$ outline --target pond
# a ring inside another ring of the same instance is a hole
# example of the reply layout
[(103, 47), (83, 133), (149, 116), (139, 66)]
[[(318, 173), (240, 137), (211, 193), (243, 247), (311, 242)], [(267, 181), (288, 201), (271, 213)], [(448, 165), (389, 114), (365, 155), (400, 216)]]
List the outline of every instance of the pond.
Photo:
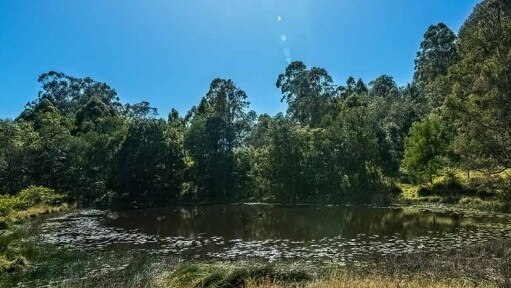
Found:
[(87, 252), (126, 251), (172, 256), (183, 260), (192, 259), (235, 260), (256, 259), (268, 261), (295, 259), (306, 261), (329, 261), (339, 263), (355, 262), (365, 256), (375, 254), (401, 254), (454, 248), (490, 240), (511, 237), (511, 226), (508, 219), (488, 216), (463, 216), (459, 214), (422, 211), (414, 208), (379, 208), (340, 206), (292, 206), (248, 204), (233, 205), (189, 206), (121, 211), (82, 210), (46, 219), (40, 226), (40, 238), (42, 242)]

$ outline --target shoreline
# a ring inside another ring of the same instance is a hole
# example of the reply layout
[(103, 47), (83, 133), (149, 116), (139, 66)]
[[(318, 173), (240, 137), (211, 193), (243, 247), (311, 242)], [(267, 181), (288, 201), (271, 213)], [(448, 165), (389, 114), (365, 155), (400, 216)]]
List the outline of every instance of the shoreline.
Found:
[[(190, 281), (200, 279), (206, 280), (210, 277), (237, 282), (224, 287), (275, 288), (288, 287), (328, 288), (333, 287), (376, 287), (389, 286), (422, 287), (501, 287), (506, 280), (506, 273), (496, 260), (505, 259), (502, 263), (507, 263), (511, 266), (511, 242), (503, 240), (493, 240), (445, 251), (425, 252), (416, 252), (400, 256), (369, 256), (361, 261), (362, 265), (352, 263), (344, 264), (334, 264), (320, 261), (308, 264), (306, 259), (286, 260), (278, 260), (270, 264), (255, 260), (189, 260), (182, 262), (170, 256), (160, 256), (172, 263), (164, 265), (155, 264), (149, 260), (144, 260), (147, 256), (142, 252), (137, 252), (138, 256), (130, 260), (129, 267), (139, 267), (129, 273), (125, 271), (107, 273), (104, 279), (97, 279), (93, 275), (85, 281), (84, 287), (95, 287), (98, 281), (104, 284), (97, 287), (108, 287), (114, 283), (124, 283), (125, 278), (135, 281), (132, 277), (142, 277), (144, 284), (160, 287), (216, 287), (207, 285), (201, 286), (175, 286), (175, 279), (184, 277)], [(49, 254), (50, 256), (39, 255), (33, 259), (25, 258), (14, 258), (4, 265), (10, 272), (2, 272), (4, 279), (15, 279), (22, 276), (27, 269), (29, 274), (32, 266), (62, 258), (62, 265), (76, 265), (75, 260), (86, 255), (78, 256), (72, 252), (62, 248), (52, 247), (48, 244), (42, 245), (34, 239), (31, 225), (46, 214), (39, 214), (26, 213), (31, 216), (13, 226), (20, 239), (24, 239), (26, 247), (20, 250), (29, 251), (36, 250), (40, 254)], [(483, 216), (494, 216), (511, 219), (511, 214), (492, 212), (474, 209), (470, 210), (458, 204), (427, 203), (414, 204), (397, 204), (389, 207), (399, 209), (416, 209), (422, 212), (453, 213), (462, 217)], [(291, 281), (287, 272), (293, 272), (295, 268), (302, 268), (304, 278), (299, 281)], [(183, 267), (193, 268), (198, 274), (183, 276)], [(78, 283), (78, 279), (71, 278), (69, 288)], [(276, 205), (264, 203), (246, 203), (243, 205)], [(315, 204), (312, 206), (358, 206), (356, 205), (322, 205)], [(57, 209), (52, 211), (69, 211), (70, 207), (65, 204), (66, 210)], [(276, 266), (280, 267), (279, 275), (273, 270)], [(454, 270), (460, 275), (449, 276)], [(95, 261), (93, 255), (89, 255), (91, 261)], [(459, 271), (452, 267), (463, 267)], [(44, 209), (37, 209), (33, 211), (47, 211)], [(55, 257), (50, 255), (68, 255)], [(376, 208), (371, 206), (363, 206), (369, 208)]]

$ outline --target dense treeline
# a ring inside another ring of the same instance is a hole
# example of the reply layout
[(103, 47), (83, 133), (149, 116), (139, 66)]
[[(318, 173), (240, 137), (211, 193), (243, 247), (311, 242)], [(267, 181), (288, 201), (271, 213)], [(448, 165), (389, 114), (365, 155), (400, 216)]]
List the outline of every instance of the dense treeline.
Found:
[(163, 205), (180, 201), (193, 202), (262, 201), (296, 202), (382, 202), (397, 191), (393, 183), (405, 177), (414, 181), (430, 181), (447, 167), (472, 171), (499, 172), (511, 167), (511, 0), (486, 0), (476, 7), (457, 35), (442, 23), (430, 26), (425, 34), (415, 61), (414, 81), (404, 87), (398, 87), (391, 76), (383, 75), (369, 82), (349, 77), (344, 85), (338, 85), (324, 68), (306, 66), (303, 62), (292, 62), (277, 78), (276, 85), (288, 107), (286, 112), (271, 116), (250, 111), (248, 95), (231, 80), (214, 78), (206, 95), (184, 117), (173, 109), (166, 120), (157, 116), (157, 111), (148, 103), (122, 104), (115, 90), (106, 84), (89, 78), (78, 78), (52, 71), (39, 76), (41, 89), (36, 100), (27, 104), (24, 111), (14, 120), (1, 120), (0, 125), (0, 192), (6, 194), (13, 194), (33, 184), (68, 192), (71, 199), (87, 205), (125, 206)]

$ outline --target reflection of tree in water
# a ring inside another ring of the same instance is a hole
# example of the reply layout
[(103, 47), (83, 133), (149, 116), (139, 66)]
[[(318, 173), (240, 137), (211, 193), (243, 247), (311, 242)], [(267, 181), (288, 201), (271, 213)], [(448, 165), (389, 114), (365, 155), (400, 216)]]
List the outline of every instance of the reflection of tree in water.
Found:
[(158, 234), (164, 236), (181, 236), (194, 238), (203, 233), (209, 236), (223, 236), (226, 240), (233, 239), (254, 240), (277, 239), (288, 239), (296, 241), (336, 237), (353, 238), (359, 234), (384, 236), (399, 233), (404, 239), (424, 235), (429, 231), (452, 232), (459, 228), (476, 224), (473, 219), (437, 214), (408, 209), (374, 208), (336, 206), (281, 206), (259, 205), (212, 205), (210, 206), (200, 206), (178, 207), (163, 209), (150, 209), (119, 212), (119, 217), (105, 220), (105, 224), (130, 229), (135, 229), (148, 234)]

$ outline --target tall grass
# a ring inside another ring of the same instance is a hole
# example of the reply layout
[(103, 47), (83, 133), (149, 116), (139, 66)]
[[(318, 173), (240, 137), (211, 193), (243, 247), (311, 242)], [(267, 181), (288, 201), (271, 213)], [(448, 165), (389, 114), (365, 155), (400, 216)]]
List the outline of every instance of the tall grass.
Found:
[(193, 263), (182, 265), (175, 270), (164, 276), (160, 283), (165, 287), (180, 287), (185, 288), (208, 287), (222, 288), (237, 287), (244, 287), (248, 279), (254, 281), (262, 279), (270, 279), (275, 282), (298, 283), (311, 280), (314, 275), (309, 267), (299, 263), (289, 263), (269, 264), (249, 262), (237, 262), (233, 263), (225, 262), (218, 262), (216, 263)]
[[(451, 280), (448, 279), (440, 280), (424, 278), (416, 278), (406, 279), (395, 277), (380, 275), (358, 275), (354, 273), (339, 272), (330, 276), (325, 279), (317, 279), (307, 283), (303, 283), (300, 285), (296, 285), (296, 287), (312, 288), (357, 288), (364, 287), (369, 288), (396, 287), (419, 288), (455, 288), (478, 287), (499, 287), (495, 284), (489, 284), (482, 286), (470, 281), (457, 279)], [(253, 279), (249, 279), (244, 286), (246, 288), (283, 288), (292, 287), (288, 284), (269, 280), (258, 281)]]
[(511, 287), (511, 241), (491, 241), (490, 242), (474, 245), (461, 249), (454, 248), (450, 251), (416, 253), (398, 256), (376, 256), (365, 259), (362, 265), (339, 266), (334, 264), (293, 262), (266, 263), (258, 262), (224, 262), (183, 264), (172, 271), (163, 275), (158, 283), (161, 287), (184, 288), (225, 288), (229, 287), (268, 288), (301, 287), (307, 288), (360, 287), (494, 287)]
[(40, 215), (59, 211), (67, 208), (67, 204), (64, 203), (65, 195), (57, 193), (52, 189), (36, 186), (31, 186), (14, 195), (0, 195), (0, 229), (5, 228), (11, 223)]

